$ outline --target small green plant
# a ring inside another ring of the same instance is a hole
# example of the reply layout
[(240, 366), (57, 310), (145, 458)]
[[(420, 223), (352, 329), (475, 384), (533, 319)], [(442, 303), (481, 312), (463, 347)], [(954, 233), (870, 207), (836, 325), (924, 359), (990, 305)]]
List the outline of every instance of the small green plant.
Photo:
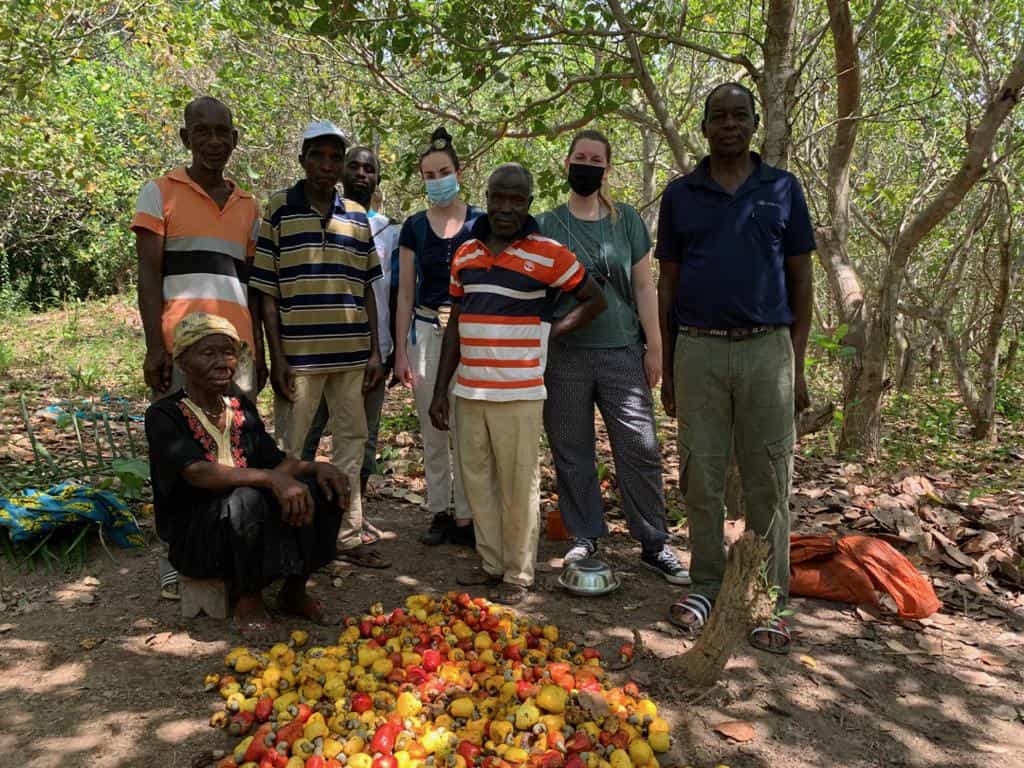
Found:
[(91, 361), (84, 365), (80, 363), (69, 365), (67, 369), (71, 382), (72, 390), (76, 392), (85, 392), (89, 393), (97, 391), (100, 385), (103, 372), (100, 366), (95, 361)]
[(922, 403), (923, 409), (919, 416), (918, 426), (923, 433), (931, 438), (935, 446), (941, 449), (947, 448), (956, 437), (956, 418), (962, 407), (961, 402), (949, 400), (936, 403), (927, 402)]
[(824, 352), (826, 357), (819, 358), (813, 354), (806, 355), (805, 368), (809, 370), (821, 363), (825, 362), (827, 356), (832, 355), (841, 362), (849, 360), (856, 355), (856, 348), (843, 344), (843, 340), (849, 332), (849, 326), (845, 323), (840, 325), (830, 334), (815, 332), (811, 334), (811, 340), (815, 346)]
[(402, 432), (414, 432), (419, 430), (419, 420), (414, 405), (408, 404), (403, 409), (401, 413), (394, 415), (386, 415), (382, 417), (380, 428), (381, 432), (392, 434), (396, 434)]
[[(1021, 381), (1008, 378), (1002, 378), (997, 382), (996, 401), (995, 410), (1007, 420), (1014, 423), (1024, 422), (1024, 385)], [(2, 355), (0, 355), (0, 368), (2, 368)]]
[(146, 481), (150, 479), (150, 469), (147, 461), (139, 458), (130, 458), (126, 459), (116, 459), (111, 463), (111, 468), (119, 483), (119, 493), (127, 499), (134, 500), (141, 499)]
[(13, 347), (5, 342), (0, 341), (0, 376), (6, 376), (12, 368), (15, 358), (15, 353)]
[(80, 302), (76, 301), (69, 305), (65, 305), (65, 320), (61, 327), (61, 336), (64, 342), (70, 345), (76, 344), (80, 339)]

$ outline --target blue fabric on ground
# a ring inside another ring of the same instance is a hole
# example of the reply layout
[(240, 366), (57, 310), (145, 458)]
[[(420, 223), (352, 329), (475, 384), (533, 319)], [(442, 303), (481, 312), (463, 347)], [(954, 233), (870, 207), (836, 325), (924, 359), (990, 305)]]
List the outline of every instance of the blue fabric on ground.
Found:
[(12, 542), (21, 543), (42, 537), (54, 530), (63, 527), (73, 527), (83, 522), (101, 524), (104, 536), (123, 547), (142, 547), (144, 541), (134, 517), (123, 502), (110, 492), (65, 481), (44, 492), (30, 488), (9, 498), (0, 498), (0, 525), (9, 529)]

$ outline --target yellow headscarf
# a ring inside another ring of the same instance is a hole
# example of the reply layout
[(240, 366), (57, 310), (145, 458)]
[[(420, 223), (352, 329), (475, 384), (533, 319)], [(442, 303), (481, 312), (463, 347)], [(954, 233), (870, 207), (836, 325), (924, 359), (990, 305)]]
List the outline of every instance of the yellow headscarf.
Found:
[(219, 316), (201, 312), (195, 312), (184, 317), (174, 329), (172, 357), (176, 360), (190, 347), (205, 337), (212, 335), (226, 335), (240, 345), (240, 353), (248, 352), (248, 345), (240, 339), (238, 332), (230, 321)]

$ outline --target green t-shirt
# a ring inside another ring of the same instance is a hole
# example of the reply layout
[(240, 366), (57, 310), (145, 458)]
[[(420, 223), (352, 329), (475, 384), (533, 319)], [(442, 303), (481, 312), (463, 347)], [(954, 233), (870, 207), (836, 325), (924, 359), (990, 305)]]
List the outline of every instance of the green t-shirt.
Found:
[[(608, 303), (608, 308), (589, 325), (561, 337), (559, 341), (571, 346), (589, 348), (617, 348), (641, 343), (641, 329), (633, 299), (632, 269), (651, 249), (651, 239), (645, 223), (634, 208), (618, 202), (619, 220), (613, 225), (610, 215), (596, 221), (581, 220), (572, 215), (564, 204), (551, 211), (540, 214), (537, 219), (542, 235), (560, 242), (573, 252), (593, 278), (604, 278), (602, 287)], [(560, 294), (554, 312), (554, 318), (561, 318), (578, 304), (569, 294)]]

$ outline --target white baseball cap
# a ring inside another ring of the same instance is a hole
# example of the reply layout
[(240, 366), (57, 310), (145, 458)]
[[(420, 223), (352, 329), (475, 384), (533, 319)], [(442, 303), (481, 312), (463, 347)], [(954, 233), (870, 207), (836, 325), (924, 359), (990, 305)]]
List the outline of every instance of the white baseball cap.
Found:
[(303, 133), (300, 145), (300, 153), (307, 142), (315, 139), (327, 136), (338, 138), (346, 149), (350, 146), (350, 141), (347, 135), (335, 124), (327, 119), (322, 121), (314, 121), (309, 124)]

